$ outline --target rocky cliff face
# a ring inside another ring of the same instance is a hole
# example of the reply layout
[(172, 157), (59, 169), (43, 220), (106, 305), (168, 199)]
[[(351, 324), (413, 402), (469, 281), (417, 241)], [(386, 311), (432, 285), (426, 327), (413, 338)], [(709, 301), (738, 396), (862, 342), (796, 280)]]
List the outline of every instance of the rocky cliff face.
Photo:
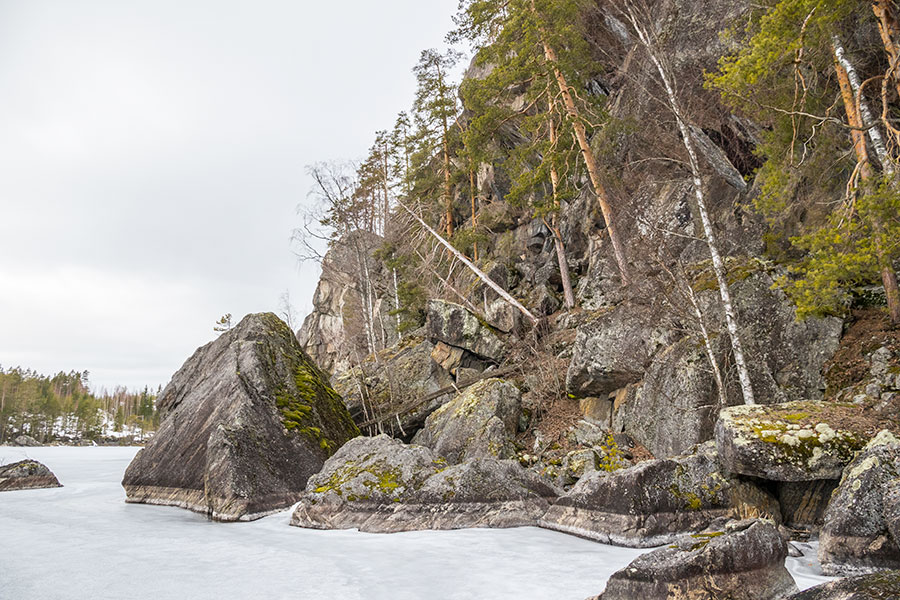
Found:
[(379, 236), (359, 230), (342, 238), (329, 249), (322, 262), (322, 271), (313, 299), (313, 310), (306, 318), (297, 335), (300, 344), (320, 368), (329, 373), (340, 372), (358, 364), (375, 349), (385, 349), (398, 341), (396, 317), (390, 315), (396, 292), (391, 272), (373, 256), (384, 240)]
[[(506, 202), (510, 184), (502, 162), (480, 165), (474, 180), (480, 197), (479, 222), (491, 234), (479, 244), (481, 269), (537, 315), (550, 315), (551, 345), (542, 356), (568, 362), (565, 392), (571, 401), (594, 407), (591, 417), (614, 432), (626, 434), (658, 457), (675, 456), (711, 438), (719, 409), (743, 402), (717, 288), (693, 200), (691, 173), (680, 163), (684, 151), (670, 115), (652, 96), (663, 97), (652, 63), (633, 59), (634, 43), (621, 23), (594, 15), (593, 31), (606, 72), (590, 89), (607, 97), (612, 116), (622, 124), (623, 133), (613, 141), (607, 167), (615, 174), (614, 207), (634, 275), (631, 286), (621, 287), (603, 222), (587, 185), (580, 196), (565, 202), (558, 221), (577, 295), (578, 310), (562, 312), (562, 284), (551, 232), (544, 221)], [(702, 160), (703, 184), (728, 271), (757, 400), (764, 404), (822, 399), (825, 385), (822, 369), (838, 349), (842, 333), (841, 319), (798, 319), (792, 302), (772, 285), (785, 271), (763, 257), (763, 222), (745, 208), (757, 193), (750, 177), (757, 164), (752, 152), (760, 127), (725, 110), (715, 93), (703, 88), (700, 73), (714, 69), (718, 59), (727, 49), (718, 32), (749, 9), (746, 2), (671, 0), (659, 3), (657, 17), (685, 104), (690, 107)], [(356, 410), (367, 421), (380, 412), (386, 414), (455, 380), (470, 379), (491, 365), (503, 367), (517, 360), (532, 381), (539, 371), (521, 347), (535, 345), (523, 329), (518, 313), (475, 278), (459, 276), (456, 291), (434, 292), (427, 305), (427, 327), (419, 333), (432, 348), (432, 362), (418, 367), (421, 377), (404, 372), (405, 389), (421, 390), (407, 397), (389, 386), (391, 360), (370, 359), (360, 316), (366, 302), (360, 284), (358, 247), (368, 249), (379, 308), (374, 321), (387, 346), (395, 339), (386, 312), (392, 299), (392, 278), (372, 252), (378, 240), (359, 234), (334, 246), (325, 262), (312, 313), (299, 333), (301, 342), (324, 369), (332, 371), (355, 408), (371, 398), (372, 410)], [(718, 389), (686, 286), (696, 297), (725, 389)], [(416, 418), (398, 421), (405, 439), (409, 439), (430, 411), (451, 398), (447, 395), (420, 406)], [(521, 144), (523, 134), (510, 124), (496, 132), (498, 148)], [(467, 77), (484, 77), (485, 68), (470, 68)], [(387, 358), (404, 353), (378, 348)]]
[[(382, 431), (422, 443), (452, 463), (483, 457), (516, 458), (521, 465), (567, 489), (542, 518), (542, 525), (620, 544), (653, 545), (734, 517), (766, 517), (810, 535), (837, 522), (828, 501), (855, 455), (880, 429), (896, 430), (897, 358), (888, 338), (847, 337), (847, 324), (840, 318), (798, 319), (795, 305), (774, 283), (789, 272), (763, 246), (766, 224), (749, 207), (759, 192), (753, 177), (759, 163), (753, 152), (764, 127), (724, 108), (716, 94), (704, 88), (702, 73), (714, 70), (727, 46), (719, 31), (746, 16), (750, 2), (666, 0), (654, 4), (654, 17), (684, 105), (689, 109), (710, 215), (724, 261), (758, 407), (745, 410), (717, 283), (713, 273), (679, 133), (664, 105), (655, 67), (639, 55), (625, 25), (606, 15), (591, 14), (592, 40), (605, 70), (584, 92), (603, 95), (620, 129), (592, 143), (603, 154), (617, 224), (634, 280), (622, 286), (603, 219), (585, 180), (579, 196), (563, 200), (558, 225), (576, 292), (577, 307), (566, 311), (552, 232), (545, 221), (506, 201), (511, 185), (502, 160), (477, 167), (478, 223), (489, 234), (478, 242), (480, 269), (541, 319), (534, 328), (492, 290), (461, 267), (447, 275), (446, 286), (433, 285), (423, 309), (428, 319), (410, 339), (363, 358), (352, 370), (335, 358), (341, 351), (327, 348), (318, 353), (368, 432)], [(853, 344), (864, 347), (866, 379), (840, 380), (835, 365)], [(338, 314), (337, 305), (319, 309), (319, 300), (350, 294), (357, 284), (323, 274), (324, 293), (316, 295), (318, 314)], [(499, 377), (522, 393), (517, 402), (499, 403), (481, 397), (488, 377)], [(498, 149), (521, 145), (524, 134), (509, 122), (495, 132)], [(466, 189), (456, 188), (457, 231), (470, 225)], [(324, 510), (310, 500), (306, 517), (312, 523), (346, 509), (344, 500)], [(311, 347), (345, 333), (310, 334), (318, 325), (305, 326), (301, 338)], [(894, 508), (900, 493), (879, 483), (885, 506)], [(782, 545), (774, 543), (769, 566), (782, 561)], [(496, 421), (495, 435), (482, 437), (488, 421)], [(467, 78), (484, 77), (486, 69), (470, 68)], [(890, 540), (888, 517), (878, 533)], [(458, 124), (464, 128), (471, 117), (465, 110)], [(477, 454), (465, 455), (469, 443), (479, 447)], [(367, 515), (370, 507), (352, 507)], [(313, 315), (307, 323), (325, 322)]]

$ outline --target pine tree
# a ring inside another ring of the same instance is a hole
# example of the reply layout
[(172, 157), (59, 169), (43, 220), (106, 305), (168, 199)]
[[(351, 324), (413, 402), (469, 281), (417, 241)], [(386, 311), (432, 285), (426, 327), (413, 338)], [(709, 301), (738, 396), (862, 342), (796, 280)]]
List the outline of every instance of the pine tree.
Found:
[[(464, 0), (456, 20), (457, 28), (450, 36), (451, 41), (466, 39), (479, 48), (475, 63), (492, 70), (482, 83), (472, 83), (470, 91), (473, 97), (481, 96), (484, 102), (491, 93), (507, 94), (526, 86), (530, 93), (526, 93), (527, 102), (517, 110), (523, 114), (553, 113), (552, 104), (556, 105), (566, 127), (570, 131), (587, 172), (605, 221), (613, 252), (623, 285), (630, 282), (629, 266), (600, 164), (590, 142), (594, 119), (605, 118), (595, 99), (584, 92), (584, 86), (591, 77), (597, 74), (597, 68), (583, 34), (578, 28), (581, 13), (586, 3), (581, 0), (512, 0), (502, 3), (485, 0)], [(482, 117), (490, 121), (502, 119), (503, 108), (495, 103)], [(549, 141), (549, 129), (555, 118), (545, 118), (545, 139)], [(550, 159), (546, 175), (553, 175), (549, 166), (556, 161)], [(554, 150), (554, 144), (551, 140), (545, 151)]]
[(452, 237), (454, 230), (451, 149), (451, 126), (457, 115), (457, 92), (450, 80), (450, 72), (460, 58), (459, 54), (452, 50), (442, 54), (433, 49), (422, 51), (419, 63), (414, 69), (418, 86), (414, 103), (415, 115), (419, 128), (418, 140), (421, 154), (420, 161), (426, 167), (435, 159), (439, 160), (442, 179), (441, 193), (443, 213), (444, 229), (448, 237)]

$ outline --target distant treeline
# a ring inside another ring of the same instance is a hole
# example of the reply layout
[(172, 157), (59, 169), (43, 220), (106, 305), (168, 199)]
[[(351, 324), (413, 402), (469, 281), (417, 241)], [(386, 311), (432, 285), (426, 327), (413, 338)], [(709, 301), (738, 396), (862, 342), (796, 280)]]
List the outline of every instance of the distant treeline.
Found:
[(61, 372), (49, 377), (31, 370), (18, 367), (6, 369), (0, 367), (0, 444), (26, 433), (41, 442), (91, 440), (107, 437), (141, 437), (158, 426), (158, 417), (155, 407), (156, 392), (151, 392), (146, 386), (142, 392), (129, 392), (122, 386), (111, 393), (106, 391), (99, 395), (92, 393), (88, 386), (88, 372)]

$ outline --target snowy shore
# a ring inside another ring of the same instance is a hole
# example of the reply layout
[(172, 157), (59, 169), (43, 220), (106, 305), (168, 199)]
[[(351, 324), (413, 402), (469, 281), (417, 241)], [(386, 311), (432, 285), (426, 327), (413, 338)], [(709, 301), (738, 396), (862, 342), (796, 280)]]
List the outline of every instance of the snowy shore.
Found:
[[(396, 600), (489, 598), (493, 599), (583, 599), (601, 592), (609, 576), (646, 550), (612, 547), (537, 528), (498, 530), (426, 531), (386, 535), (341, 531), (316, 531), (288, 527), (289, 510), (251, 523), (219, 524), (182, 509), (125, 504), (121, 481), (123, 472), (139, 448), (96, 447), (0, 448), (0, 465), (30, 457), (45, 463), (58, 477), (64, 488), (0, 493), (0, 528), (4, 544), (0, 556), (0, 588), (2, 597), (56, 599), (93, 598), (167, 599), (276, 598), (390, 599)], [(803, 548), (808, 557), (787, 559), (787, 566), (801, 589), (826, 581), (815, 559), (815, 546)]]

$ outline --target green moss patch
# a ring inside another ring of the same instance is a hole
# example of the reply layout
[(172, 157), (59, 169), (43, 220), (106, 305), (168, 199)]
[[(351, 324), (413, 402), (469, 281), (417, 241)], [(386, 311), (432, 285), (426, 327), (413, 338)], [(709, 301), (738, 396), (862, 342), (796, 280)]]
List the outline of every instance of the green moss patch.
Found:
[(348, 440), (360, 434), (341, 398), (329, 384), (327, 375), (320, 370), (302, 350), (287, 325), (273, 314), (264, 314), (261, 319), (265, 328), (264, 335), (254, 344), (254, 348), (262, 363), (270, 367), (264, 376), (269, 377), (275, 392), (274, 403), (281, 415), (282, 424), (287, 432), (307, 439), (329, 456)]
[[(335, 492), (340, 497), (345, 493), (344, 486), (357, 479), (362, 478), (361, 485), (373, 491), (378, 491), (397, 501), (407, 487), (402, 478), (402, 473), (400, 469), (389, 465), (384, 461), (378, 461), (368, 464), (360, 464), (349, 461), (330, 474), (328, 481), (316, 488), (315, 493)], [(349, 501), (363, 501), (371, 499), (371, 495), (349, 495), (345, 498)]]

